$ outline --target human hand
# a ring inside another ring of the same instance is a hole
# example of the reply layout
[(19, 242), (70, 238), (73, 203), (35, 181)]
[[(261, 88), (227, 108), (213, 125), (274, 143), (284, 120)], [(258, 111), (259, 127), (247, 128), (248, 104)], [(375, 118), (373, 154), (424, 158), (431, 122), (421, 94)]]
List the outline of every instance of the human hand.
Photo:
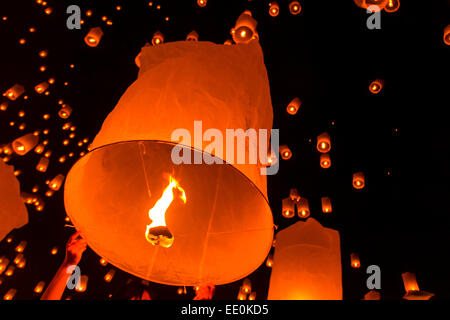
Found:
[(81, 235), (80, 231), (78, 231), (72, 235), (69, 239), (66, 245), (66, 255), (63, 264), (67, 266), (74, 265), (78, 265), (81, 259), (83, 254), (87, 247), (87, 244), (86, 240), (81, 237)]

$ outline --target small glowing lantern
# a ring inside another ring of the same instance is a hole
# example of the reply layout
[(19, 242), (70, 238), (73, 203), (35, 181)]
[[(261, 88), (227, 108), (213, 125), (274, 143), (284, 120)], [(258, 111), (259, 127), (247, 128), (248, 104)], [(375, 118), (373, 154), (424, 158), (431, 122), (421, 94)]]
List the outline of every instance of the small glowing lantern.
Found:
[(295, 203), (290, 197), (282, 200), (282, 215), (287, 218), (292, 218), (295, 214)]
[(88, 280), (88, 276), (86, 275), (81, 275), (78, 282), (77, 283), (75, 289), (78, 292), (85, 292), (87, 288)]
[(292, 157), (292, 153), (290, 149), (289, 149), (287, 145), (283, 145), (279, 147), (280, 154), (283, 160), (288, 160)]
[(362, 172), (358, 172), (353, 174), (353, 187), (356, 189), (363, 189), (365, 186), (365, 177), (363, 173)]
[(22, 241), (16, 246), (15, 251), (19, 253), (25, 252), (24, 251), (27, 245), (27, 241), (24, 240)]
[(61, 108), (58, 113), (58, 114), (60, 118), (65, 119), (69, 118), (72, 112), (72, 108), (68, 105), (67, 104), (63, 104)]
[(266, 260), (266, 266), (270, 268), (273, 266), (273, 257), (271, 253), (270, 256), (269, 254)]
[(9, 99), (13, 101), (15, 100), (22, 95), (25, 91), (24, 87), (23, 86), (19, 84), (15, 84), (14, 86), (9, 89), (4, 93), (3, 92), (3, 96), (5, 96)]
[(290, 2), (289, 7), (290, 13), (293, 15), (298, 15), (300, 13), (302, 8), (299, 2), (300, 1), (295, 0)]
[(294, 98), (289, 104), (287, 107), (287, 112), (292, 115), (295, 115), (298, 111), (300, 107), (302, 102), (301, 101), (299, 98)]
[(277, 233), (277, 246), (275, 250), (274, 261), (269, 285), (268, 300), (342, 300), (342, 283), (339, 233), (335, 230), (322, 227), (316, 220), (310, 218), (304, 222), (300, 221)]
[(251, 292), (248, 297), (248, 300), (255, 300), (256, 298), (256, 292)]
[(15, 289), (9, 289), (5, 295), (4, 296), (4, 300), (12, 300), (17, 292), (17, 290)]
[(49, 85), (48, 82), (44, 81), (45, 82), (39, 83), (39, 84), (35, 86), (35, 91), (39, 94), (43, 93), (44, 92), (48, 89)]
[(0, 107), (0, 111), (6, 111), (8, 107), (8, 102), (6, 101), (2, 102), (1, 101)]
[(327, 153), (330, 151), (331, 147), (331, 140), (329, 134), (326, 132), (324, 132), (317, 137), (317, 150), (321, 153)]
[(306, 198), (302, 197), (297, 204), (297, 208), (298, 214), (299, 217), (304, 219), (310, 216), (310, 212), (308, 200)]
[(58, 174), (57, 176), (50, 181), (49, 188), (55, 191), (58, 191), (61, 187), (65, 177), (61, 174)]
[(86, 36), (85, 36), (84, 40), (87, 45), (91, 47), (97, 47), (100, 42), (101, 38), (102, 38), (104, 33), (100, 27), (93, 27), (95, 28), (91, 28)]
[(9, 265), (5, 272), (5, 275), (9, 277), (10, 277), (14, 274), (15, 268), (16, 270), (15, 266), (11, 265)]
[(252, 288), (250, 279), (246, 278), (247, 279), (244, 279), (242, 287), (243, 293), (244, 291), (247, 295), (248, 294), (250, 293)]
[(186, 40), (189, 41), (198, 41), (199, 37), (199, 35), (195, 30), (193, 31), (192, 31), (187, 35)]
[(301, 198), (299, 193), (297, 189), (295, 188), (291, 188), (290, 190), (290, 194), (289, 196), (293, 201), (298, 202), (300, 199)]
[(3, 273), (6, 269), (8, 267), (9, 263), (10, 262), (8, 258), (4, 257), (3, 256), (0, 262), (0, 275), (3, 274)]
[(40, 172), (46, 172), (49, 164), (49, 159), (45, 157), (41, 157), (36, 167), (36, 170)]
[(351, 253), (350, 257), (351, 259), (351, 267), (354, 268), (360, 268), (361, 264), (360, 262), (359, 255), (356, 253)]
[(443, 39), (446, 45), (450, 45), (450, 24), (446, 26), (444, 30)]
[(184, 292), (183, 287), (179, 287), (177, 290), (177, 294), (180, 295), (182, 295)]
[(328, 197), (322, 197), (321, 200), (322, 208), (322, 212), (325, 213), (330, 213), (332, 212), (332, 208), (331, 199)]
[(42, 58), (46, 58), (48, 56), (48, 52), (47, 50), (43, 50), (39, 52), (39, 56)]
[(45, 285), (45, 282), (43, 281), (39, 281), (41, 282), (38, 282), (34, 289), (34, 292), (39, 294), (42, 293), (43, 289)]
[(325, 169), (330, 168), (331, 164), (331, 162), (330, 155), (327, 153), (322, 153), (320, 156), (320, 166)]
[(25, 155), (37, 145), (39, 141), (38, 137), (31, 133), (26, 135), (25, 135), (17, 139), (12, 142), (12, 148), (14, 149), (15, 153), (21, 156)]
[(231, 30), (231, 34), (233, 39), (235, 43), (247, 43), (251, 41), (259, 38), (259, 37), (256, 31), (257, 22), (252, 16), (251, 12), (249, 10), (245, 10), (239, 17), (236, 22), (235, 26)]
[(17, 266), (19, 269), (23, 269), (25, 267), (26, 263), (26, 259), (24, 257), (17, 265)]
[(388, 0), (384, 9), (386, 12), (391, 13), (395, 12), (399, 9), (400, 5), (400, 0)]
[(105, 275), (104, 277), (104, 281), (108, 283), (111, 282), (115, 274), (115, 270), (114, 269), (110, 269)]
[(58, 246), (57, 248), (56, 246), (52, 248), (51, 251), (51, 255), (56, 255), (58, 252)]
[(20, 253), (18, 254), (17, 254), (13, 261), (15, 265), (16, 264), (17, 265), (18, 264), (24, 259), (24, 255)]
[(197, 3), (199, 7), (205, 7), (207, 4), (207, 0), (197, 0)]
[(153, 34), (152, 43), (154, 46), (157, 45), (162, 44), (164, 42), (164, 38), (163, 34), (159, 31), (157, 31)]
[(246, 300), (247, 298), (247, 293), (242, 289), (244, 288), (240, 287), (239, 290), (237, 298), (237, 300)]
[(100, 263), (102, 266), (106, 266), (108, 264), (106, 260), (102, 258), (100, 259)]
[(374, 94), (378, 94), (380, 92), (384, 85), (384, 81), (380, 79), (376, 79), (370, 84), (369, 88), (370, 92)]
[(364, 300), (380, 300), (381, 298), (381, 296), (379, 292), (374, 290), (371, 290), (364, 295)]
[(435, 296), (433, 295), (435, 294), (420, 290), (416, 280), (416, 276), (414, 273), (407, 272), (403, 273), (402, 272), (402, 277), (406, 293), (403, 298), (403, 299), (410, 300), (428, 300), (432, 297)]
[(277, 2), (272, 2), (268, 5), (270, 5), (269, 12), (270, 16), (274, 17), (278, 16), (279, 12), (279, 6)]

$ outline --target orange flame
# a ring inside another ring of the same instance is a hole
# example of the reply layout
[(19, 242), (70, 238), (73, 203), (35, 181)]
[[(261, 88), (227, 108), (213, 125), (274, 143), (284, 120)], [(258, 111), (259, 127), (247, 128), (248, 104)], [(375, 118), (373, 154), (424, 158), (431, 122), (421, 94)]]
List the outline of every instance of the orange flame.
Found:
[(149, 209), (149, 216), (151, 223), (147, 227), (145, 235), (148, 242), (154, 245), (159, 245), (168, 248), (173, 244), (174, 238), (167, 227), (166, 228), (165, 214), (170, 205), (174, 199), (174, 189), (178, 190), (181, 194), (180, 193), (180, 197), (185, 204), (187, 199), (184, 190), (171, 175), (169, 178), (169, 185), (165, 189), (160, 199), (156, 203), (153, 208)]

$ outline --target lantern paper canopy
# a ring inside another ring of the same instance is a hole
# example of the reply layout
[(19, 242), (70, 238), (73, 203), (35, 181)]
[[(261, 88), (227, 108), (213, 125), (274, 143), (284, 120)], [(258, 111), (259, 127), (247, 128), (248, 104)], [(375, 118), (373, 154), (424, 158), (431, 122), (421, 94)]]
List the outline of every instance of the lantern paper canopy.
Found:
[(363, 173), (362, 172), (358, 172), (353, 174), (353, 187), (356, 189), (363, 189), (365, 185), (365, 177)]
[(266, 260), (266, 266), (270, 268), (273, 266), (273, 257), (270, 253), (270, 256), (269, 254)]
[(301, 105), (301, 100), (298, 98), (294, 98), (289, 104), (287, 107), (287, 112), (292, 115), (295, 115), (298, 111)]
[(58, 113), (58, 114), (60, 118), (65, 119), (69, 118), (72, 112), (72, 108), (68, 105), (67, 104), (63, 104), (61, 108)]
[(325, 133), (320, 134), (317, 138), (317, 150), (322, 153), (327, 153), (330, 151), (331, 147), (331, 140), (329, 134), (325, 132)]
[(190, 32), (187, 36), (186, 40), (189, 41), (198, 41), (199, 37), (198, 33), (194, 30), (195, 31)]
[[(213, 127), (225, 133), (227, 128), (240, 128), (271, 129), (273, 115), (268, 80), (261, 49), (258, 42), (241, 45), (226, 46), (200, 41), (194, 46), (184, 40), (155, 46), (144, 46), (140, 54), (140, 69), (138, 78), (126, 91), (115, 108), (108, 116), (86, 155), (79, 159), (69, 172), (65, 184), (65, 205), (68, 216), (95, 252), (116, 267), (147, 280), (175, 286), (192, 286), (208, 283), (219, 285), (239, 280), (254, 271), (265, 259), (271, 247), (273, 236), (273, 219), (267, 200), (267, 178), (260, 173), (267, 168), (264, 164), (209, 164), (173, 164), (172, 155), (175, 146), (171, 139), (174, 129), (185, 128), (194, 135), (194, 120), (201, 120), (203, 132)], [(193, 160), (202, 154), (211, 156), (205, 149), (209, 142), (192, 147), (178, 146)], [(166, 202), (165, 221), (152, 229), (149, 218)], [(245, 151), (248, 160), (248, 147)]]
[(248, 9), (239, 16), (234, 27), (231, 30), (231, 34), (233, 39), (235, 43), (239, 44), (240, 43), (249, 43), (250, 41), (260, 39), (256, 30), (257, 25), (257, 21), (253, 18), (251, 13)]
[(374, 94), (378, 94), (380, 92), (384, 85), (384, 81), (380, 79), (376, 79), (370, 84), (369, 88), (370, 92)]
[(298, 202), (300, 199), (301, 198), (299, 193), (297, 189), (295, 188), (291, 188), (290, 190), (290, 194), (289, 196), (293, 201)]
[(310, 212), (308, 200), (305, 198), (303, 197), (298, 201), (297, 206), (298, 216), (304, 219), (310, 216)]
[(361, 264), (360, 262), (359, 255), (356, 253), (351, 253), (350, 257), (351, 261), (351, 267), (354, 268), (360, 268)]
[(299, 2), (295, 0), (290, 2), (289, 7), (290, 13), (293, 15), (298, 15), (301, 11), (301, 6)]
[(93, 27), (95, 28), (91, 28), (86, 36), (85, 36), (84, 40), (87, 45), (91, 47), (97, 47), (100, 42), (101, 38), (102, 38), (104, 33), (100, 27)]
[(26, 154), (30, 151), (37, 145), (39, 141), (39, 137), (31, 133), (26, 135), (25, 135), (17, 139), (12, 142), (12, 149), (13, 147), (15, 153), (21, 156), (25, 155)]
[(11, 231), (16, 228), (19, 228), (28, 223), (28, 214), (24, 203), (21, 197), (20, 186), (19, 182), (14, 175), (14, 169), (11, 167), (0, 161), (0, 241)]
[(320, 166), (325, 169), (330, 168), (331, 164), (331, 162), (330, 155), (327, 153), (322, 153), (320, 156)]
[(331, 199), (328, 197), (322, 197), (321, 200), (322, 208), (322, 212), (325, 213), (331, 213), (332, 211), (332, 206)]
[(19, 84), (15, 84), (15, 85), (2, 94), (5, 96), (9, 99), (13, 101), (15, 100), (22, 95), (25, 91), (24, 87), (23, 86)]
[(403, 298), (403, 299), (410, 300), (429, 300), (432, 296), (433, 298), (434, 294), (429, 292), (423, 291), (420, 290), (416, 280), (416, 275), (410, 272), (406, 272), (401, 274), (402, 277), (404, 286), (406, 293)]
[(287, 218), (291, 218), (294, 217), (295, 213), (295, 203), (290, 197), (282, 200), (282, 215)]
[(312, 218), (304, 222), (300, 221), (277, 233), (276, 237), (277, 241), (274, 257), (274, 262), (271, 275), (268, 296), (268, 300), (342, 300), (342, 283), (339, 233), (335, 230), (325, 228)]
[(444, 32), (443, 39), (446, 45), (450, 45), (450, 24), (445, 27)]
[(242, 290), (247, 294), (251, 293), (252, 287), (250, 279), (246, 278), (247, 279), (244, 279), (242, 286)]
[(278, 16), (279, 12), (279, 6), (277, 2), (271, 2), (270, 5), (269, 12), (270, 16), (274, 17)]
[(386, 12), (391, 13), (395, 12), (399, 9), (400, 5), (400, 0), (388, 0), (384, 9)]

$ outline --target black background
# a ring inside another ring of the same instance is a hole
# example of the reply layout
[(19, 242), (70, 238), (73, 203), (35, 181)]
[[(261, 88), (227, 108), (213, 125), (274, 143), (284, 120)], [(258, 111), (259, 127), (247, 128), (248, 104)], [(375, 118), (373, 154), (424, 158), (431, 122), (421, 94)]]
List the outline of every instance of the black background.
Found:
[[(22, 158), (13, 158), (10, 164), (23, 171), (19, 178), (23, 191), (30, 192), (34, 185), (40, 185), (40, 193), (46, 202), (46, 209), (40, 213), (29, 207), (30, 224), (12, 232), (13, 242), (9, 245), (5, 240), (0, 243), (0, 254), (13, 259), (15, 246), (22, 240), (29, 241), (25, 253), (28, 265), (0, 284), (0, 297), (10, 288), (18, 288), (16, 299), (39, 299), (32, 289), (40, 281), (49, 282), (63, 258), (65, 242), (73, 230), (65, 227), (63, 195), (61, 190), (49, 199), (45, 198), (45, 181), (59, 173), (66, 174), (86, 146), (79, 148), (75, 143), (86, 137), (92, 139), (125, 90), (138, 77), (133, 58), (158, 29), (164, 34), (166, 42), (183, 40), (194, 29), (200, 34), (200, 40), (221, 43), (230, 38), (229, 31), (242, 10), (250, 9), (258, 22), (258, 30), (269, 76), (274, 113), (274, 128), (280, 128), (280, 143), (289, 145), (294, 155), (289, 161), (282, 161), (279, 174), (269, 178), (269, 201), (279, 230), (299, 220), (281, 218), (281, 199), (288, 196), (290, 188), (298, 188), (301, 195), (309, 199), (311, 215), (325, 226), (337, 229), (341, 237), (344, 299), (361, 299), (367, 291), (365, 267), (372, 264), (380, 265), (382, 275), (382, 298), (399, 300), (404, 294), (401, 272), (416, 272), (420, 288), (437, 294), (435, 299), (448, 299), (449, 210), (448, 125), (445, 110), (448, 106), (449, 47), (442, 41), (443, 29), (450, 21), (450, 1), (402, 1), (397, 13), (381, 13), (381, 30), (370, 30), (366, 27), (367, 13), (350, 1), (303, 0), (301, 15), (290, 16), (287, 1), (279, 1), (281, 12), (276, 19), (268, 15), (268, 0), (232, 1), (209, 0), (205, 8), (198, 7), (195, 0), (159, 0), (151, 8), (146, 1), (47, 1), (54, 13), (45, 15), (44, 7), (30, 0), (15, 0), (0, 4), (0, 15), (9, 19), (0, 21), (0, 91), (4, 92), (15, 83), (25, 85), (29, 99), (10, 102), (8, 110), (0, 113), (0, 144), (9, 142), (25, 133), (49, 127), (49, 149), (54, 150), (47, 174), (37, 173), (34, 168), (40, 156), (32, 153)], [(88, 249), (80, 265), (82, 271), (90, 277), (86, 293), (66, 293), (74, 299), (105, 299), (132, 276), (118, 270), (113, 281), (107, 285), (102, 278), (111, 266), (101, 267), (96, 254)], [(69, 134), (60, 128), (65, 121), (57, 116), (59, 98), (74, 108), (70, 121), (77, 126), (77, 136), (67, 148), (60, 144)], [(319, 154), (315, 148), (316, 136), (326, 130), (332, 137), (332, 168), (325, 170), (319, 167)], [(264, 264), (250, 276), (258, 299), (266, 298), (271, 271)], [(81, 7), (85, 22), (81, 30), (67, 30), (66, 7), (75, 3)], [(157, 299), (193, 299), (193, 290), (188, 287), (188, 295), (178, 296), (175, 288), (151, 283)], [(85, 46), (83, 39), (89, 28), (100, 25), (106, 34), (97, 48)], [(215, 299), (235, 299), (240, 282), (217, 287)], [(33, 86), (51, 77), (56, 79), (48, 97), (34, 93)], [(351, 187), (352, 173), (363, 170), (366, 177), (366, 187), (358, 192)], [(296, 116), (286, 114), (286, 105), (297, 95), (304, 102)], [(385, 86), (379, 95), (370, 94), (367, 86), (376, 78), (384, 79)], [(328, 195), (333, 201), (333, 213), (327, 216), (321, 213), (320, 199)], [(362, 266), (359, 270), (350, 268), (350, 252), (359, 252)], [(24, 110), (27, 127), (22, 133), (17, 126), (21, 121), (17, 116), (18, 110)], [(55, 160), (72, 150), (76, 156), (61, 164)], [(44, 48), (49, 50), (48, 58), (42, 60), (37, 53)], [(104, 14), (114, 22), (109, 27), (100, 19)], [(54, 245), (60, 247), (57, 256), (49, 255)], [(87, 8), (93, 10), (93, 17), (84, 17)], [(47, 122), (42, 119), (44, 112), (53, 115)], [(38, 71), (41, 64), (47, 64), (47, 72)], [(18, 45), (21, 37), (28, 39), (25, 45)], [(28, 27), (36, 27), (36, 33), (28, 33)], [(121, 11), (114, 10), (117, 4), (123, 6)], [(9, 121), (16, 121), (16, 126), (10, 127)]]

